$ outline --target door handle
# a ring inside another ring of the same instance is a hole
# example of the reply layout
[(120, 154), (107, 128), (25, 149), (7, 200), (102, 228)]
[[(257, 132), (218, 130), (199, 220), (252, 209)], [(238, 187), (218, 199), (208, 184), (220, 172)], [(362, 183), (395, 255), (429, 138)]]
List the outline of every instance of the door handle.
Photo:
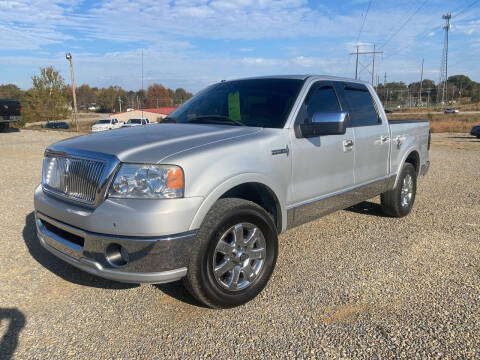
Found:
[(344, 152), (351, 151), (354, 145), (354, 143), (353, 139), (347, 139), (343, 140), (343, 146)]
[(406, 139), (406, 136), (402, 135), (400, 135), (396, 137), (395, 140), (397, 147), (400, 148), (403, 143)]
[(381, 142), (384, 143), (389, 141), (391, 139), (387, 136), (381, 136)]

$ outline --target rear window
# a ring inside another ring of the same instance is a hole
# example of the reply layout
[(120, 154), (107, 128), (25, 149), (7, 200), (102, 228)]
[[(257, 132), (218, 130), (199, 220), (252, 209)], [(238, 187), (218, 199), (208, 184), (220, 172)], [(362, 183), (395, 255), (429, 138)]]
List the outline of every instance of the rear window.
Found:
[(354, 126), (362, 126), (377, 125), (380, 123), (380, 119), (374, 105), (373, 100), (367, 88), (361, 84), (345, 84), (344, 88), (345, 100), (348, 106), (351, 124)]

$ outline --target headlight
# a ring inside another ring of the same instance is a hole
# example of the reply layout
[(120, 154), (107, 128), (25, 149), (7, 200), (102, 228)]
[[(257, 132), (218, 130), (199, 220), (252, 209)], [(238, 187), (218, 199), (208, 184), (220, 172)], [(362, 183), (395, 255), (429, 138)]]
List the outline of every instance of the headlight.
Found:
[(117, 174), (109, 189), (109, 196), (117, 198), (179, 198), (184, 196), (184, 178), (183, 171), (180, 167), (171, 165), (156, 165), (134, 164), (123, 164)]

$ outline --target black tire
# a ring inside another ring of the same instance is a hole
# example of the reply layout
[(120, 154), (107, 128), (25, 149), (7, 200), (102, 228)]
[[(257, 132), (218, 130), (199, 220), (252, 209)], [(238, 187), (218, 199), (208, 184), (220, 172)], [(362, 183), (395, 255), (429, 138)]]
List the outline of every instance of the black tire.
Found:
[[(408, 215), (410, 212), (414, 204), (416, 194), (417, 180), (417, 175), (414, 166), (410, 163), (405, 163), (400, 173), (397, 184), (393, 189), (381, 194), (381, 203), (384, 213), (390, 216), (400, 218)], [(412, 195), (407, 204), (402, 204), (402, 188), (404, 181), (409, 175), (412, 181)]]
[[(258, 295), (266, 285), (273, 272), (276, 263), (278, 252), (278, 241), (276, 228), (272, 218), (263, 208), (252, 202), (235, 198), (225, 198), (217, 201), (207, 215), (197, 234), (197, 242), (191, 253), (187, 276), (183, 279), (185, 286), (192, 295), (207, 306), (214, 308), (229, 308), (241, 305), (249, 301)], [(252, 224), (262, 232), (265, 246), (265, 254), (263, 262), (257, 275), (246, 289), (231, 291), (223, 287), (215, 277), (213, 268), (215, 263), (216, 246), (224, 234), (235, 225), (242, 223)]]
[(9, 123), (0, 123), (0, 133), (7, 132), (8, 132), (9, 127)]

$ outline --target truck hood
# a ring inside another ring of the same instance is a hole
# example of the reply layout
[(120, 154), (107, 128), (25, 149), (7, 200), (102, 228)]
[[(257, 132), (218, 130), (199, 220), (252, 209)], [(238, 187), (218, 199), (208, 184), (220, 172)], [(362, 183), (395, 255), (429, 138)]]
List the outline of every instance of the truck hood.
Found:
[(142, 126), (126, 128), (86, 135), (61, 141), (50, 146), (49, 149), (57, 151), (72, 152), (79, 151), (85, 153), (102, 153), (116, 156), (121, 162), (144, 163), (157, 163), (166, 157), (184, 151), (192, 149), (216, 142), (220, 142), (237, 137), (244, 136), (262, 131), (262, 128), (221, 125), (175, 124), (154, 124), (147, 126)]

